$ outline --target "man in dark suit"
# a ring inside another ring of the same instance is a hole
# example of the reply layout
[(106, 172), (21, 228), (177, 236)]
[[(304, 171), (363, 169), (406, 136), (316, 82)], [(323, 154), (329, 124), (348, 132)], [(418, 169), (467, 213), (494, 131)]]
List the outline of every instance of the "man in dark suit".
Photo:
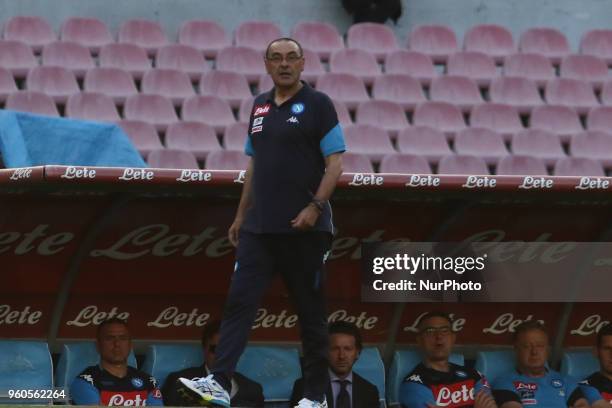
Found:
[[(198, 377), (205, 377), (209, 375), (210, 371), (210, 367), (214, 366), (216, 349), (219, 339), (220, 321), (214, 321), (205, 325), (202, 335), (202, 344), (205, 361), (203, 365), (189, 368), (169, 374), (163, 385), (162, 390), (164, 405), (169, 406), (199, 406), (201, 401), (193, 399), (190, 394), (181, 393), (178, 381), (181, 377), (192, 379)], [(264, 407), (264, 399), (262, 386), (258, 383), (235, 371), (232, 379), (232, 383), (230, 395), (231, 402), (231, 406), (242, 407)]]
[[(361, 335), (358, 329), (354, 324), (343, 321), (337, 321), (329, 324), (329, 369), (330, 383), (327, 388), (326, 393), (327, 407), (332, 408), (374, 408), (379, 407), (379, 395), (377, 387), (351, 370), (359, 357), (362, 347)], [(303, 379), (298, 379), (294, 384), (290, 406), (296, 406), (303, 393)]]

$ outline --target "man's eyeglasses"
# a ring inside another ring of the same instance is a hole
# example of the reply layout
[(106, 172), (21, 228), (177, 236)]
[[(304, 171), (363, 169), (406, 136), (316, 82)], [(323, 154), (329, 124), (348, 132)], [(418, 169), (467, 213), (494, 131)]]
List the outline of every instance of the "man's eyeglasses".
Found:
[(426, 336), (430, 336), (432, 337), (438, 334), (444, 335), (448, 335), (452, 333), (452, 330), (450, 326), (443, 326), (441, 327), (426, 327), (420, 331), (420, 333)]
[(287, 61), (287, 63), (291, 64), (295, 63), (300, 60), (303, 56), (293, 53), (283, 57), (282, 55), (276, 54), (273, 55), (269, 57), (266, 57), (267, 60), (275, 64), (279, 64), (283, 62), (283, 60)]

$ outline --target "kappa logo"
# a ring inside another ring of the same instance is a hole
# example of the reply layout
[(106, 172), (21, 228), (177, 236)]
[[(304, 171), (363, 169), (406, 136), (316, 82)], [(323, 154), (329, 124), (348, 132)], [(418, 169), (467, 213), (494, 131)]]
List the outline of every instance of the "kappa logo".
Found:
[(412, 374), (408, 379), (408, 381), (416, 382), (421, 383), (423, 382), (418, 374)]
[(254, 116), (266, 115), (269, 111), (271, 106), (270, 104), (265, 104), (267, 105), (256, 106), (254, 112)]
[(299, 119), (298, 121), (297, 117), (293, 116), (291, 117), (287, 120), (287, 122), (292, 123), (300, 124), (299, 123)]
[(86, 381), (92, 384), (93, 386), (94, 382), (93, 377), (90, 375), (88, 374), (84, 374), (80, 376)]

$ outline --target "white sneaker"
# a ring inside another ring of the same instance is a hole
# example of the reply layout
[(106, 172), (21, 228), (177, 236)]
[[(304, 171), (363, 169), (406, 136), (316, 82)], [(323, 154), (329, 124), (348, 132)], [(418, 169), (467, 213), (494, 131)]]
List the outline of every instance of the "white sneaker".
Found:
[(191, 379), (183, 378), (179, 378), (178, 382), (182, 387), (181, 394), (199, 404), (205, 406), (230, 408), (230, 400), (228, 392), (216, 381), (214, 379), (212, 374), (204, 378), (195, 378)]
[(328, 406), (325, 398), (323, 402), (312, 401), (308, 399), (304, 398), (303, 399), (299, 401), (297, 406), (294, 407), (297, 408), (328, 408)]

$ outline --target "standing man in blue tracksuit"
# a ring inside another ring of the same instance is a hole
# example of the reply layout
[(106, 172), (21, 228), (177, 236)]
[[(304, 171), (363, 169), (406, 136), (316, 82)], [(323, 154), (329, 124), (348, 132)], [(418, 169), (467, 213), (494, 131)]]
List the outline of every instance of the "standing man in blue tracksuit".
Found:
[(329, 251), (333, 232), (332, 213), (329, 200), (342, 173), (341, 153), (345, 151), (344, 139), (333, 104), (328, 96), (313, 89), (299, 78), (305, 65), (301, 45), (291, 38), (281, 38), (270, 42), (265, 55), (265, 66), (274, 83), (274, 88), (256, 97), (251, 115), (245, 151), (251, 158), (246, 174), (241, 198), (235, 219), (229, 230), (229, 239), (237, 248), (235, 268), (222, 322), (216, 362), (211, 375), (198, 381), (180, 379), (185, 391), (205, 405), (228, 407), (231, 376), (244, 349), (262, 296), (276, 273), (281, 274), (299, 318), (304, 355), (304, 394), (297, 407), (326, 408), (325, 391), (329, 381), (327, 353), (328, 342), (323, 265)]

